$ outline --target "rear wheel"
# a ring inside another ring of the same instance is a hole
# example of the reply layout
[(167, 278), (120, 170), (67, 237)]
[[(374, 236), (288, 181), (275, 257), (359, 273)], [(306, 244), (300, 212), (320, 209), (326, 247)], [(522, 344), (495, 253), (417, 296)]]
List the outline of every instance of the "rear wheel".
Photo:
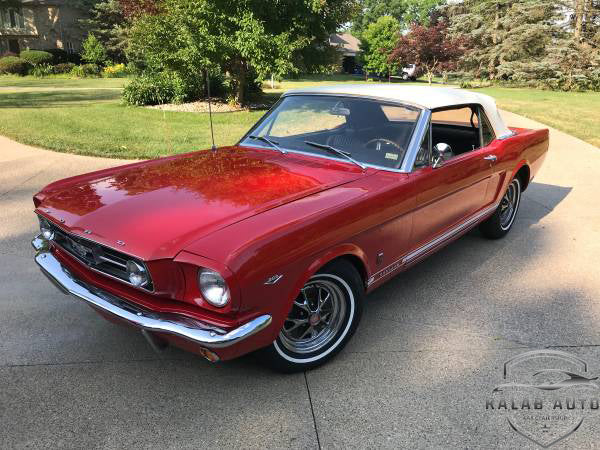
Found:
[(498, 239), (504, 237), (512, 227), (520, 204), (521, 192), (521, 184), (519, 178), (515, 177), (509, 185), (497, 209), (492, 216), (491, 216), (479, 226), (481, 233), (486, 237), (492, 239)]
[(326, 266), (308, 280), (295, 300), (280, 332), (273, 344), (262, 351), (263, 359), (274, 369), (285, 372), (293, 372), (306, 370), (324, 363), (340, 351), (353, 334), (359, 323), (362, 311), (362, 302), (364, 291), (361, 278), (352, 264), (343, 260), (338, 260)]

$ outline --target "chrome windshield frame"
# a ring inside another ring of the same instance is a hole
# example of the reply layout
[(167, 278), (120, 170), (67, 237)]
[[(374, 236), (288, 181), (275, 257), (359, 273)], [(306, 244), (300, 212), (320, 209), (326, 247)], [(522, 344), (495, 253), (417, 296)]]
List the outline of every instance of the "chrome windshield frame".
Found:
[[(398, 173), (412, 173), (414, 162), (416, 158), (423, 134), (427, 128), (431, 115), (431, 110), (409, 102), (403, 102), (375, 96), (328, 93), (324, 94), (318, 93), (294, 93), (283, 94), (279, 99), (242, 137), (236, 145), (241, 145), (244, 140), (267, 119), (273, 110), (281, 103), (284, 98), (292, 96), (309, 96), (359, 98), (380, 101), (401, 106), (409, 106), (418, 110), (419, 114), (406, 152), (403, 161), (399, 168), (393, 168), (371, 164), (361, 161), (362, 164), (368, 168)], [(346, 159), (328, 155), (281, 147), (287, 152), (338, 161), (353, 164)], [(245, 143), (244, 146), (276, 151), (273, 147), (257, 144), (259, 143)]]

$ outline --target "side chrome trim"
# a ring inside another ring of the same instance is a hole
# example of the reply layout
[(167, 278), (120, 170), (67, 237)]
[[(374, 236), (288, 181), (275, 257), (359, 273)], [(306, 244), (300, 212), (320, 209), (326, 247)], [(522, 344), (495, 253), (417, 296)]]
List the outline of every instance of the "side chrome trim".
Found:
[(470, 218), (441, 235), (408, 254), (402, 259), (402, 264), (408, 264), (444, 241), (452, 237), (476, 222), (483, 217), (497, 209), (498, 204), (494, 204), (470, 217)]
[(517, 133), (513, 131), (509, 131), (509, 132), (503, 134), (497, 137), (496, 139), (500, 140), (504, 140), (509, 138), (515, 136)]
[[(156, 313), (142, 308), (103, 290), (89, 284), (77, 278), (52, 255), (48, 250), (42, 249), (35, 257), (36, 262), (44, 274), (64, 293), (72, 295), (84, 301), (94, 308), (113, 315), (143, 330), (166, 333), (181, 337), (207, 348), (215, 349), (229, 347), (267, 328), (272, 323), (272, 317), (268, 315), (262, 315), (228, 332), (196, 319), (181, 315)], [(32, 243), (36, 248), (39, 244), (36, 237)]]
[(471, 216), (464, 221), (455, 226), (444, 233), (409, 253), (372, 275), (367, 282), (367, 287), (376, 281), (407, 265), (416, 260), (447, 240), (460, 233), (497, 209), (499, 203), (495, 203)]

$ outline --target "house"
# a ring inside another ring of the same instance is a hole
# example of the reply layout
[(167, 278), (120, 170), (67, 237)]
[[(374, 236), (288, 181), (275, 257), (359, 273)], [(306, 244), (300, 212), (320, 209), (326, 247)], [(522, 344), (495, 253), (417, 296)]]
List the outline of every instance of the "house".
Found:
[(62, 49), (68, 52), (79, 52), (83, 41), (85, 37), (85, 33), (78, 21), (86, 16), (85, 11), (73, 7), (65, 0), (14, 0), (0, 2), (0, 55), (9, 52), (17, 54), (26, 49), (46, 50), (51, 49)]
[(343, 33), (339, 34), (332, 34), (329, 39), (329, 44), (339, 49), (339, 50), (342, 55), (342, 69), (344, 73), (354, 73), (354, 70), (357, 64), (357, 57), (360, 51), (360, 40), (349, 33)]

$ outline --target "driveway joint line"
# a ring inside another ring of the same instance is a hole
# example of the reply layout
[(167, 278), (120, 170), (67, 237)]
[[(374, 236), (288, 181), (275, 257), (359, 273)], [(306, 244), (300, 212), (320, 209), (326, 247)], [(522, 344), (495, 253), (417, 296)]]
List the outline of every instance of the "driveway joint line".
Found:
[(307, 390), (311, 413), (312, 416), (314, 429), (317, 442), (318, 449), (321, 450), (321, 446), (319, 436), (317, 424), (315, 415), (309, 386), (306, 371), (303, 372), (303, 373)]
[(24, 180), (12, 188), (8, 190), (1, 193), (0, 192), (0, 197), (2, 197), (16, 190), (24, 185), (31, 180), (42, 174), (48, 167), (51, 164), (49, 163), (44, 166), (45, 167), (38, 172), (35, 173), (35, 174)]

